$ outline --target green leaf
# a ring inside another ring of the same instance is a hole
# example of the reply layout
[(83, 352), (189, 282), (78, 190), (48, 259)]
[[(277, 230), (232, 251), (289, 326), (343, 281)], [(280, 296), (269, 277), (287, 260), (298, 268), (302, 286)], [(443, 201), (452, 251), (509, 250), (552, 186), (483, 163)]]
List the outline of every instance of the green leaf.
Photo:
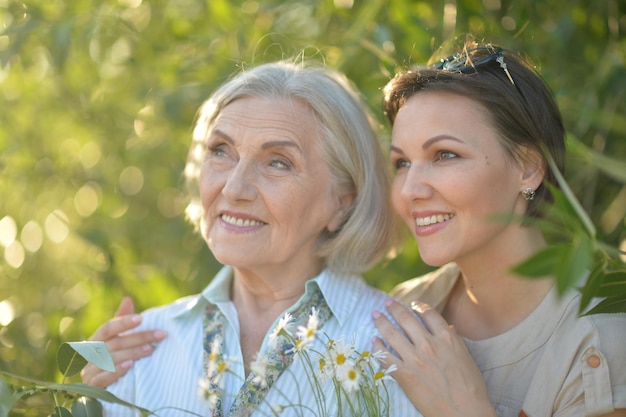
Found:
[(51, 414), (51, 417), (73, 417), (69, 410), (63, 407), (59, 406), (57, 407), (55, 407), (55, 409), (54, 413)]
[(10, 411), (13, 406), (14, 401), (12, 391), (8, 385), (7, 385), (3, 379), (0, 379), (0, 417), (7, 417)]
[(105, 401), (122, 405), (139, 411), (141, 414), (146, 416), (151, 414), (151, 411), (137, 406), (133, 404), (120, 399), (106, 390), (81, 383), (54, 383), (16, 375), (1, 371), (0, 374), (34, 385), (33, 390), (41, 392), (46, 391), (53, 391), (68, 394), (72, 396), (84, 396)]
[(549, 184), (546, 184), (550, 191), (554, 199), (553, 205), (549, 207), (548, 216), (553, 221), (562, 229), (560, 232), (570, 237), (577, 234), (584, 229), (584, 225), (579, 218), (574, 208), (563, 191)]
[(607, 298), (602, 301), (592, 309), (585, 313), (585, 315), (595, 314), (610, 313), (616, 313), (620, 312), (622, 313), (626, 313), (626, 298), (622, 296), (616, 296)]
[(560, 260), (559, 265), (556, 271), (556, 280), (557, 290), (559, 294), (563, 294), (568, 288), (573, 287), (578, 283), (583, 275), (587, 273), (592, 262), (593, 258), (593, 245), (590, 239), (585, 235), (581, 235), (568, 247), (565, 257)]
[(602, 281), (598, 291), (597, 295), (601, 297), (613, 297), (626, 294), (626, 271), (619, 271), (605, 274)]
[(91, 398), (83, 396), (76, 400), (73, 404), (71, 408), (72, 415), (75, 417), (103, 417), (103, 409), (101, 404), (98, 400)]
[(66, 376), (71, 376), (77, 373), (89, 362), (106, 371), (111, 372), (115, 372), (115, 366), (112, 358), (104, 342), (87, 341), (81, 342), (71, 342), (63, 343), (60, 347), (57, 354), (57, 360), (60, 371)]
[(45, 386), (49, 389), (60, 391), (73, 394), (77, 394), (97, 399), (130, 407), (140, 411), (144, 415), (148, 415), (152, 413), (148, 410), (137, 406), (133, 404), (120, 399), (111, 393), (103, 389), (80, 383), (59, 384), (53, 383), (45, 383)]
[(553, 244), (538, 252), (523, 262), (517, 265), (513, 268), (513, 272), (526, 277), (535, 278), (539, 278), (554, 275), (558, 268), (559, 264), (567, 255), (569, 248), (568, 244), (560, 243), (562, 244)]
[[(596, 230), (594, 225), (590, 218), (576, 198), (574, 194), (560, 172), (549, 152), (546, 155), (549, 165), (561, 189), (563, 195), (567, 200), (590, 237), (595, 237), (596, 233)], [(556, 201), (559, 194), (553, 187), (550, 187)]]
[(579, 313), (582, 313), (587, 307), (593, 298), (596, 297), (605, 277), (605, 273), (606, 263), (602, 261), (599, 261), (592, 270), (584, 286), (581, 290), (581, 300), (579, 309)]
[(595, 168), (616, 180), (623, 183), (626, 183), (626, 163), (621, 160), (609, 157), (586, 146), (579, 140), (572, 136), (568, 136), (568, 142), (569, 148), (574, 153), (585, 159), (585, 162), (590, 163)]

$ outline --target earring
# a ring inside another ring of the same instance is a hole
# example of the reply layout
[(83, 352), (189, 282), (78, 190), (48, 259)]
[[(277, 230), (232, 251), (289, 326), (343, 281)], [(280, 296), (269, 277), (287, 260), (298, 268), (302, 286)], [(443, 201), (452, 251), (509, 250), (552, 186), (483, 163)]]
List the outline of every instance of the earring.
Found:
[(526, 201), (528, 201), (533, 200), (535, 196), (535, 192), (531, 187), (527, 187), (526, 189), (521, 192), (522, 195)]

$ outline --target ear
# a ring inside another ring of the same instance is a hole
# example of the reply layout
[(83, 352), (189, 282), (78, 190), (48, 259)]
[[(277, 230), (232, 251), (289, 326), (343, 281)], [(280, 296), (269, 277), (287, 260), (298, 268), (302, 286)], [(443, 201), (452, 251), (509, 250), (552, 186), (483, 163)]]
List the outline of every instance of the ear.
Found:
[(345, 194), (339, 198), (338, 205), (337, 209), (331, 218), (329, 222), (327, 227), (328, 231), (333, 232), (337, 231), (343, 224), (345, 220), (347, 214), (350, 210), (354, 202), (354, 194)]
[(520, 163), (521, 165), (521, 175), (522, 173), (520, 188), (521, 191), (529, 187), (535, 190), (540, 186), (545, 176), (547, 167), (542, 155), (538, 151), (528, 148), (522, 148), (522, 155)]

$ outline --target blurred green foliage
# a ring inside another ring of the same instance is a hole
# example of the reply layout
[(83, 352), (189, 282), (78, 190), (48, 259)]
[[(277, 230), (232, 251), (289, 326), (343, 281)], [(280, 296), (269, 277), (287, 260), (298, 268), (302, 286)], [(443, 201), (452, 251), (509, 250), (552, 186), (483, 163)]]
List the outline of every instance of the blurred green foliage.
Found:
[[(557, 96), (571, 140), (566, 179), (597, 228), (598, 236), (609, 245), (626, 249), (626, 36), (626, 4), (620, 0), (415, 0), (301, 0), (297, 1), (157, 0), (0, 0), (0, 369), (44, 380), (59, 379), (54, 357), (62, 342), (85, 339), (113, 314), (123, 295), (131, 295), (140, 310), (201, 290), (219, 266), (183, 216), (186, 196), (181, 175), (196, 109), (216, 86), (243, 67), (263, 62), (302, 55), (342, 70), (357, 84), (388, 137), (388, 126), (381, 112), (381, 88), (397, 69), (426, 60), (441, 43), (464, 32), (529, 54)], [(367, 273), (368, 281), (385, 290), (403, 280), (427, 271), (410, 239), (401, 255)]]

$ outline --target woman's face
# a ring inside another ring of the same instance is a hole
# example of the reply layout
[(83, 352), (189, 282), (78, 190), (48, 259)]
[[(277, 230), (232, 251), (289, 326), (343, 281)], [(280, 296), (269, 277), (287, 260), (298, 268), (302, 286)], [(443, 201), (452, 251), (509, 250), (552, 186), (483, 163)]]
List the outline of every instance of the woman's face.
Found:
[(322, 262), (314, 254), (317, 241), (325, 229), (334, 230), (341, 224), (340, 199), (334, 192), (328, 164), (323, 157), (318, 122), (311, 107), (296, 99), (250, 97), (238, 98), (223, 108), (211, 127), (207, 143), (206, 157), (200, 173), (200, 191), (203, 208), (202, 233), (216, 259), (221, 263), (258, 272), (265, 268), (282, 273), (318, 273)]
[(461, 96), (444, 92), (420, 92), (410, 97), (397, 114), (392, 133), (391, 161), (396, 170), (392, 191), (393, 205), (410, 228), (417, 241), (422, 259), (429, 265), (437, 266), (453, 261), (460, 262), (467, 258), (488, 256), (490, 250), (510, 244), (514, 237), (513, 227), (505, 222), (492, 219), (495, 214), (524, 214), (525, 202), (519, 196), (524, 175), (521, 166), (504, 150), (498, 134), (487, 118), (486, 111), (477, 101)]

